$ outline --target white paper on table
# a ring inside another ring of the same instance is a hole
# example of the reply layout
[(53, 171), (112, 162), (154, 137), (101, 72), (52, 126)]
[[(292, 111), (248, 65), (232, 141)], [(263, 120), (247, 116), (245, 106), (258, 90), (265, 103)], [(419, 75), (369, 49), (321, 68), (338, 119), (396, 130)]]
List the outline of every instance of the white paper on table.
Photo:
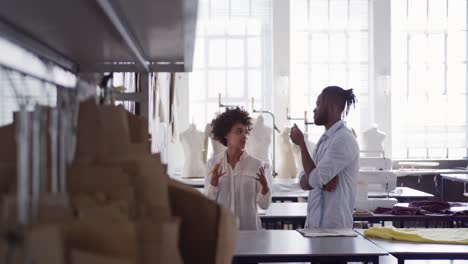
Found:
[(336, 229), (320, 228), (317, 228), (313, 229), (297, 229), (297, 231), (303, 235), (305, 237), (355, 237), (358, 235), (351, 229)]

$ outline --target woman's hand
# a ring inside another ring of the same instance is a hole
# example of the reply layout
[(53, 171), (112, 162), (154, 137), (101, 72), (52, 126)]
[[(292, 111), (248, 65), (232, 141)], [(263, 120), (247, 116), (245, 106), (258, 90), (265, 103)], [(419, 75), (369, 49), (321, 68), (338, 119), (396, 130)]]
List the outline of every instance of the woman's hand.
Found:
[(259, 168), (259, 172), (257, 174), (258, 178), (257, 179), (261, 185), (262, 189), (261, 192), (263, 195), (267, 193), (268, 193), (269, 190), (268, 183), (265, 176), (265, 171), (264, 166), (262, 166)]
[(217, 163), (209, 173), (210, 176), (211, 174), (211, 179), (210, 184), (215, 187), (218, 186), (219, 180), (220, 177), (226, 174), (226, 172), (222, 172), (221, 163), (223, 161), (221, 161)]

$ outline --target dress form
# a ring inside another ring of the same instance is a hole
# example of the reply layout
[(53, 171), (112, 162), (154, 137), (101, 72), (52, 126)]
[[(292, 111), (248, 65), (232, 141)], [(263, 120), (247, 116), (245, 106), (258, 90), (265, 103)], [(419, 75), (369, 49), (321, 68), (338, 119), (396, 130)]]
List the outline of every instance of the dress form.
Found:
[(297, 168), (293, 152), (293, 144), (290, 140), (290, 132), (291, 128), (287, 127), (280, 133), (278, 142), (279, 152), (278, 177), (281, 178), (294, 178), (297, 173)]
[(188, 129), (180, 134), (180, 138), (184, 151), (185, 157), (184, 168), (181, 176), (185, 178), (190, 177), (203, 177), (206, 175), (204, 162), (202, 157), (204, 141), (205, 137), (203, 132), (197, 130), (195, 125), (191, 124)]
[[(299, 173), (303, 171), (302, 159), (301, 154), (300, 147), (296, 145), (293, 145), (293, 150), (296, 166), (297, 166), (297, 170)], [(308, 139), (308, 135), (304, 135), (305, 137), (304, 139), (310, 156), (312, 157), (313, 153), (315, 150), (316, 144), (311, 141)]]
[(271, 136), (272, 132), (272, 129), (264, 124), (264, 118), (260, 115), (257, 119), (253, 126), (246, 144), (246, 149), (249, 154), (265, 163), (269, 163), (269, 149), (272, 140)]
[[(211, 132), (212, 132), (212, 127), (210, 123), (208, 123), (205, 128), (204, 149), (205, 149), (204, 156), (203, 160), (205, 161), (214, 156), (224, 151), (226, 148), (222, 143), (217, 140), (214, 139)], [(209, 147), (209, 142), (211, 142), (211, 151), (210, 151), (208, 151)], [(210, 155), (209, 156), (209, 152), (212, 154)]]
[(363, 156), (368, 157), (380, 157), (384, 150), (384, 141), (386, 136), (385, 132), (379, 130), (377, 124), (373, 124), (370, 128), (363, 132), (362, 142), (363, 144), (362, 150), (367, 151), (371, 151), (369, 152), (365, 152), (364, 151)]

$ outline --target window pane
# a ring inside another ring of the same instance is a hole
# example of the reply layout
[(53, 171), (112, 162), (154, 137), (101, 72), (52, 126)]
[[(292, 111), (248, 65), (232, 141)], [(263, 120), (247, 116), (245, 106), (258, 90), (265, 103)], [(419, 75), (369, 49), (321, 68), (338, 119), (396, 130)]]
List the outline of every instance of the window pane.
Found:
[(410, 59), (410, 63), (422, 63), (426, 62), (427, 53), (426, 36), (421, 34), (413, 35), (411, 35), (409, 41), (410, 41), (409, 46), (410, 44), (409, 51)]
[(220, 21), (213, 20), (215, 21), (210, 21), (206, 26), (207, 34), (213, 36), (223, 36), (225, 33), (225, 26), (226, 28), (225, 21), (220, 20)]
[(222, 19), (228, 17), (229, 13), (229, 1), (227, 0), (218, 0), (214, 1), (210, 1), (211, 14), (211, 18), (220, 18)]
[(290, 7), (291, 9), (290, 16), (291, 14), (291, 27), (297, 30), (305, 30), (308, 24), (308, 1), (306, 0), (293, 0), (295, 1), (290, 1), (291, 5)]
[[(292, 42), (294, 46), (295, 47), (291, 49), (291, 52), (292, 58), (295, 63), (300, 63), (308, 61), (308, 51), (307, 47), (308, 43), (308, 36), (309, 34), (305, 32), (299, 32), (292, 35), (293, 39)], [(317, 49), (313, 48), (315, 49), (311, 50), (312, 54)]]
[(427, 10), (426, 0), (408, 0), (408, 28), (413, 29), (423, 29), (426, 27), (427, 13), (426, 14)]
[(428, 37), (428, 62), (435, 62), (439, 63), (444, 62), (445, 58), (445, 38), (443, 34), (429, 34)]
[(447, 2), (446, 0), (428, 0), (429, 4), (428, 17), (428, 24), (429, 28), (434, 29), (442, 29), (446, 27)]
[(449, 95), (448, 97), (447, 110), (447, 124), (450, 126), (458, 126), (465, 125), (466, 123), (466, 98), (465, 96), (453, 95)]
[(220, 67), (225, 66), (226, 62), (226, 41), (223, 39), (215, 39), (209, 41), (209, 66), (212, 67)]
[(242, 67), (244, 64), (244, 42), (243, 40), (233, 39), (229, 39), (228, 42), (228, 53), (227, 51), (228, 59), (228, 66), (233, 67)]
[[(312, 34), (311, 37), (310, 45), (311, 57), (310, 59), (314, 62), (324, 62), (328, 60), (329, 46), (328, 38), (328, 34), (322, 34), (316, 33), (318, 34)], [(308, 57), (304, 56), (305, 60)]]
[(211, 0), (200, 0), (198, 6), (198, 11), (197, 16), (201, 18), (204, 18), (209, 16), (209, 1)]
[(391, 38), (392, 38), (391, 42), (392, 62), (393, 63), (407, 63), (407, 46), (408, 36), (409, 35), (404, 32), (392, 32)]
[(456, 159), (465, 158), (467, 157), (467, 149), (465, 148), (449, 148), (449, 155), (448, 157), (452, 159)]
[(368, 94), (368, 67), (369, 66), (365, 65), (353, 64), (355, 65), (350, 65), (349, 79), (349, 87), (346, 87), (346, 89), (353, 88), (355, 94)]
[(327, 85), (334, 85), (339, 86), (345, 89), (347, 89), (346, 76), (347, 78), (346, 65), (342, 64), (332, 64), (329, 69), (330, 73), (329, 84)]
[(449, 29), (467, 29), (467, 1), (465, 0), (449, 0), (448, 5), (448, 23)]
[(226, 95), (226, 82), (225, 71), (217, 70), (211, 70), (213, 71), (208, 71), (208, 80), (209, 82), (208, 87), (209, 91), (208, 96), (211, 98), (217, 98), (219, 93), (221, 93), (223, 97), (224, 96)]
[[(309, 13), (310, 11), (309, 23), (310, 27), (314, 29), (325, 29), (328, 25), (328, 0), (315, 0), (313, 1), (309, 1), (310, 9)], [(296, 1), (290, 1), (292, 3)], [(303, 9), (306, 10), (308, 9)]]
[(348, 1), (346, 0), (336, 0), (332, 1), (329, 1), (330, 7), (330, 28), (339, 29), (345, 28), (347, 26), (348, 14)]
[(368, 0), (350, 0), (350, 10), (349, 27), (352, 29), (367, 29), (368, 27)]
[(262, 55), (261, 50), (261, 43), (260, 38), (250, 38), (246, 41), (248, 41), (248, 66), (251, 67), (259, 67), (261, 64)]
[(427, 78), (428, 90), (429, 93), (434, 96), (438, 96), (442, 95), (445, 91), (445, 65), (443, 64), (434, 64), (428, 66), (428, 74)]
[[(447, 97), (446, 96), (442, 96), (438, 95), (440, 96), (433, 96), (429, 97), (428, 102), (427, 112), (424, 115), (431, 118), (428, 121), (428, 125), (429, 123), (432, 127), (433, 132), (434, 131), (438, 130), (437, 129), (433, 127), (440, 126), (444, 126), (446, 122), (447, 99)], [(436, 131), (440, 133), (446, 131)], [(436, 107), (429, 107), (431, 106), (438, 106)]]
[(330, 60), (336, 62), (342, 62), (346, 60), (346, 38), (345, 34), (331, 34), (330, 37), (330, 50), (333, 52), (330, 52)]
[(313, 64), (311, 68), (310, 76), (311, 80), (310, 88), (310, 94), (319, 94), (325, 87), (329, 86), (329, 77), (328, 64)]
[(462, 61), (466, 60), (466, 43), (467, 45), (466, 38), (466, 31), (462, 31), (460, 32), (453, 32), (449, 33), (447, 41), (448, 41), (448, 60), (453, 61)]
[(197, 38), (195, 43), (194, 56), (193, 62), (194, 68), (201, 68), (205, 67), (205, 42), (204, 38)]
[[(391, 90), (392, 95), (396, 95), (394, 97), (399, 99), (395, 101), (401, 101), (401, 96), (405, 96), (406, 98), (407, 90), (407, 76), (408, 68), (407, 64), (393, 64), (392, 67), (392, 76), (391, 80), (392, 92)], [(396, 109), (400, 109), (400, 107), (396, 107)]]
[(407, 23), (407, 0), (391, 0), (391, 24), (392, 30), (396, 31), (406, 29)]
[(304, 107), (306, 107), (307, 100), (306, 93), (309, 89), (308, 76), (308, 68), (304, 65), (295, 65), (291, 73), (291, 90), (290, 88), (291, 97), (290, 99), (292, 103), (290, 105), (290, 111), (291, 115), (298, 115), (303, 116)]
[(237, 16), (247, 16), (249, 15), (249, 11), (250, 1), (248, 0), (236, 0), (230, 2), (232, 15), (233, 14)]
[(228, 81), (227, 79), (228, 86), (227, 95), (230, 97), (240, 97), (244, 96), (245, 85), (244, 80), (244, 74), (242, 70), (229, 70), (228, 73)]
[(255, 97), (256, 102), (261, 99), (262, 89), (262, 85), (260, 71), (258, 70), (249, 70), (248, 73), (248, 88), (249, 98)]
[(206, 94), (206, 88), (204, 72), (199, 71), (195, 71), (190, 73), (189, 74), (189, 87), (190, 99), (193, 100), (201, 100), (205, 98)]
[(451, 95), (455, 95), (466, 94), (466, 88), (467, 90), (466, 83), (467, 74), (466, 71), (466, 64), (450, 64), (448, 65), (447, 76), (447, 86), (448, 94)]
[(245, 34), (246, 32), (246, 26), (243, 20), (233, 20), (229, 22), (228, 25), (227, 31), (228, 35), (235, 36), (241, 36)]
[(409, 73), (409, 93), (412, 95), (424, 95), (426, 91), (426, 84), (427, 72), (426, 65), (424, 64), (414, 64), (410, 66)]
[(361, 62), (359, 61), (366, 62), (368, 59), (368, 34), (366, 33), (350, 33), (349, 36), (349, 41), (348, 52), (350, 61), (357, 62)]
[(261, 35), (262, 27), (262, 25), (259, 19), (250, 19), (248, 20), (247, 29), (247, 34), (253, 36), (257, 36)]

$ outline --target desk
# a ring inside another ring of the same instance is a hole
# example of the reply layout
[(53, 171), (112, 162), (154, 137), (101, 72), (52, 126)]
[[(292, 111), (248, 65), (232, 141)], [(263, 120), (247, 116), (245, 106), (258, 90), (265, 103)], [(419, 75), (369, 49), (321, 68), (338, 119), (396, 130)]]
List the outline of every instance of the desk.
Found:
[(284, 192), (286, 191), (278, 192), (273, 192), (272, 195), (272, 202), (283, 202), (287, 201), (292, 202), (298, 202), (300, 198), (307, 200), (309, 193), (309, 191), (298, 190), (296, 191), (290, 191)]
[[(429, 243), (421, 243), (401, 241), (389, 240), (379, 239), (381, 238), (365, 237), (374, 243), (378, 246), (397, 258), (399, 264), (403, 264), (406, 259), (445, 259), (451, 260), (456, 259), (468, 259), (468, 245), (433, 244)], [(355, 230), (359, 233), (363, 235), (364, 231), (362, 230)]]
[(466, 174), (468, 170), (452, 169), (400, 169), (396, 170), (390, 170), (398, 176), (396, 177), (411, 176), (417, 176), (430, 175), (451, 174)]
[(179, 181), (183, 183), (191, 186), (195, 188), (202, 188), (204, 187), (205, 179), (203, 178), (182, 178), (178, 177), (180, 178), (172, 178), (175, 180)]
[(323, 261), (336, 261), (338, 257), (341, 262), (350, 261), (360, 261), (378, 263), (380, 256), (388, 255), (388, 253), (363, 237), (359, 235), (356, 237), (334, 237), (306, 238), (294, 230), (261, 230), (259, 231), (239, 231), (235, 252), (233, 258), (233, 263), (258, 262), (300, 262)]
[[(388, 196), (390, 198), (395, 198), (400, 202), (410, 201), (423, 200), (429, 199), (434, 197), (434, 195), (414, 189), (407, 187), (397, 187), (394, 191), (390, 192)], [(385, 198), (387, 197), (387, 193), (383, 192), (372, 192), (372, 191), (368, 193), (368, 197), (371, 198)]]
[[(307, 203), (272, 203), (267, 210), (263, 210), (259, 211), (259, 216), (261, 220), (266, 226), (275, 228), (278, 223), (282, 227), (284, 223), (293, 225), (293, 228), (300, 228), (304, 225), (307, 213)], [(424, 221), (427, 228), (429, 225), (429, 221), (448, 222), (450, 227), (454, 227), (453, 223), (456, 222), (458, 226), (462, 226), (468, 222), (468, 215), (459, 215), (455, 216), (451, 215), (385, 215), (379, 214), (377, 215), (371, 215), (367, 216), (363, 215), (357, 215), (353, 216), (354, 221), (368, 221), (372, 223), (376, 223), (384, 221), (392, 221), (400, 223), (399, 227), (404, 227), (404, 222), (415, 221)], [(408, 204), (397, 204), (400, 206), (408, 206)], [(459, 208), (458, 211), (464, 210), (466, 208)]]
[(457, 182), (461, 182), (465, 184), (468, 183), (468, 174), (464, 173), (465, 174), (440, 174), (441, 178), (441, 197), (442, 201), (445, 201), (445, 180), (455, 181)]
[[(400, 202), (406, 202), (420, 200), (424, 200), (429, 199), (434, 197), (434, 195), (414, 189), (407, 187), (397, 187), (395, 191), (393, 191), (388, 194), (390, 198), (396, 198)], [(308, 197), (309, 191), (295, 191), (291, 192), (274, 192), (272, 195), (272, 202), (281, 202), (285, 201), (298, 202), (299, 198), (307, 199)], [(369, 198), (386, 198), (388, 193), (384, 192), (371, 192), (367, 193)]]

